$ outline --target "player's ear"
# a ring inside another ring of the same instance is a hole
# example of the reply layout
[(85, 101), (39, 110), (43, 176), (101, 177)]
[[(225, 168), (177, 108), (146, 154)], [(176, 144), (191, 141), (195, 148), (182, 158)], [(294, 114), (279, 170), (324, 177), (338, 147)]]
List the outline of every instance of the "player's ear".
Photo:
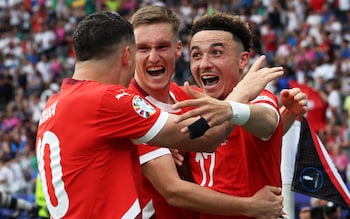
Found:
[(125, 46), (121, 54), (122, 65), (123, 64), (125, 66), (131, 66), (134, 61), (135, 57), (135, 55), (130, 47), (131, 46)]
[(182, 51), (183, 45), (181, 40), (179, 40), (177, 41), (176, 50), (177, 50), (176, 53), (176, 58), (178, 58), (182, 55)]
[(243, 51), (245, 52), (241, 52), (239, 60), (239, 69), (242, 70), (241, 72), (244, 70), (249, 63), (249, 59), (250, 55), (248, 51)]

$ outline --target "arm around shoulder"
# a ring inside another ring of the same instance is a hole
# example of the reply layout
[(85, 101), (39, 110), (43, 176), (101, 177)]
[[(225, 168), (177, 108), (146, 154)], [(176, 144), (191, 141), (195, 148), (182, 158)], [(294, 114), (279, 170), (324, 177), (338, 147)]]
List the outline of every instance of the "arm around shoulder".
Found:
[(281, 194), (281, 188), (266, 186), (260, 190), (252, 197), (241, 197), (233, 196), (215, 191), (211, 189), (183, 180), (179, 177), (171, 155), (166, 155), (150, 161), (142, 165), (143, 174), (148, 178), (157, 190), (167, 201), (171, 205), (176, 207), (189, 209), (205, 213), (218, 215), (235, 216), (243, 215), (257, 218), (274, 216), (276, 219), (282, 210), (282, 204), (283, 200)]

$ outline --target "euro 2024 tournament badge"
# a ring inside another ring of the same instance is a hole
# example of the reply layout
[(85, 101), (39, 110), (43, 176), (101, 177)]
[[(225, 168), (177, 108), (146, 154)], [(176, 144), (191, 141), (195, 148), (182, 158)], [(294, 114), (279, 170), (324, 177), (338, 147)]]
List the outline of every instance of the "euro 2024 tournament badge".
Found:
[(324, 182), (324, 178), (322, 172), (316, 168), (312, 167), (308, 167), (304, 169), (303, 169), (300, 176), (300, 182), (303, 188), (308, 191), (311, 192), (315, 192), (321, 188), (322, 188)]
[(147, 118), (154, 114), (156, 111), (154, 107), (139, 96), (134, 96), (132, 104), (133, 104), (133, 108), (137, 114), (144, 118)]

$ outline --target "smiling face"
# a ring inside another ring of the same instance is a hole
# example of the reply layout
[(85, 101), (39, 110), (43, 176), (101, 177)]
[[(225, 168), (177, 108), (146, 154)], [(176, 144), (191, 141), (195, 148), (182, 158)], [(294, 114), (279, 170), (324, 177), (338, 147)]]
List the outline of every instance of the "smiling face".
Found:
[(145, 24), (137, 26), (134, 30), (136, 45), (136, 67), (135, 78), (139, 85), (148, 93), (152, 95), (157, 91), (161, 91), (168, 94), (169, 92), (171, 79), (175, 70), (175, 65), (176, 59), (180, 57), (182, 48), (182, 44), (172, 32), (172, 26), (168, 23), (157, 23), (153, 24)]
[(233, 40), (233, 36), (230, 32), (218, 30), (202, 30), (193, 35), (190, 46), (191, 52), (191, 68), (192, 74), (197, 83), (207, 95), (220, 99), (224, 99), (232, 90), (241, 79), (243, 70), (249, 62), (249, 53), (244, 51), (242, 44)]

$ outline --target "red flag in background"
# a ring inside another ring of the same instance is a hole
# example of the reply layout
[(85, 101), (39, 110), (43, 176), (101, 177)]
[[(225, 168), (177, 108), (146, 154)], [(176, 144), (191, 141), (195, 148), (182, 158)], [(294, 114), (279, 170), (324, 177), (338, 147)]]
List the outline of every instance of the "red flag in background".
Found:
[(327, 104), (322, 98), (318, 91), (314, 89), (314, 88), (310, 86), (305, 84), (301, 84), (295, 81), (289, 81), (289, 84), (291, 88), (298, 87), (307, 95), (308, 102), (307, 107), (308, 107), (308, 111), (306, 115), (305, 116), (307, 119), (310, 125), (313, 129), (317, 133), (325, 127), (326, 123), (326, 112)]
[(350, 194), (344, 182), (333, 163), (326, 149), (314, 131), (309, 125), (307, 120), (302, 116), (301, 125), (300, 136), (296, 158), (294, 174), (292, 184), (292, 191), (298, 192), (302, 194), (330, 201), (347, 208), (350, 207)]

